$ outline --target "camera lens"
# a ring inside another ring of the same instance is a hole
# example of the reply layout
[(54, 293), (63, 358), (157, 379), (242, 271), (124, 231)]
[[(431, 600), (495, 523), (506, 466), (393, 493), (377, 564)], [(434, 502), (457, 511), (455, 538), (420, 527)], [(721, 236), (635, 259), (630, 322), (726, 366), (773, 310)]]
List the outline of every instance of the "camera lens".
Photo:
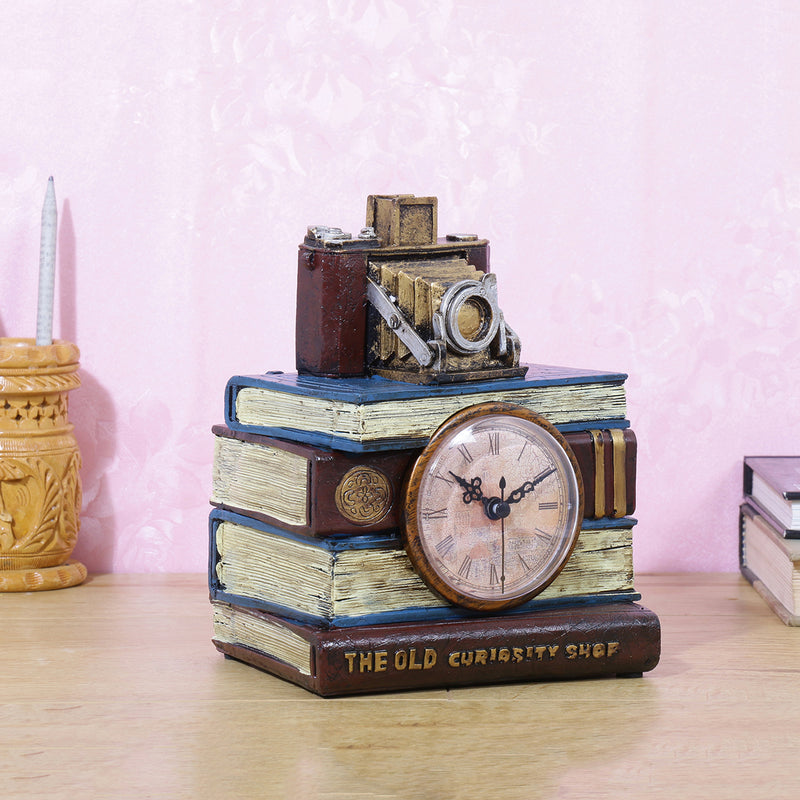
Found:
[(487, 349), (497, 332), (501, 316), (495, 306), (492, 293), (487, 290), (482, 281), (465, 279), (451, 285), (442, 297), (441, 310), (444, 321), (444, 331), (448, 348), (457, 354), (469, 355)]
[(458, 329), (464, 338), (473, 342), (483, 340), (492, 320), (492, 309), (482, 298), (471, 297), (462, 304), (458, 311), (457, 318)]

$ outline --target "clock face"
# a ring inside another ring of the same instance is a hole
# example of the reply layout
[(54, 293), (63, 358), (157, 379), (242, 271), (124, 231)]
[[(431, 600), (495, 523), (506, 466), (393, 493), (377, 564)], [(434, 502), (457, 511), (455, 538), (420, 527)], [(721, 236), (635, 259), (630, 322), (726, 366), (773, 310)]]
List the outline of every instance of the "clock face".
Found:
[(404, 534), (407, 552), (419, 574), (433, 590), (454, 604), (479, 610), (499, 610), (523, 603), (543, 590), (559, 573), (575, 545), (583, 516), (583, 489), (578, 464), (560, 433), (540, 416), (521, 407), (504, 403), (488, 403), (470, 407), (453, 416), (439, 428), (412, 468), (406, 498)]

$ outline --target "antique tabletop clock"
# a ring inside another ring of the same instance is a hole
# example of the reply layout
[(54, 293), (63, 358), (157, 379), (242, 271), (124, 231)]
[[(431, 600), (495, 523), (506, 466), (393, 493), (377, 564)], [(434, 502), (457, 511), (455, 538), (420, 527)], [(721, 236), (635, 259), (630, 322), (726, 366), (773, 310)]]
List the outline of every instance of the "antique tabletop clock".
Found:
[(487, 403), (469, 407), (453, 416), (435, 433), (412, 469), (405, 501), (404, 539), (410, 559), (428, 585), (452, 603), (481, 611), (497, 611), (519, 605), (542, 591), (552, 582), (573, 550), (583, 516), (582, 482), (577, 461), (560, 433), (542, 417), (522, 407), (503, 403)]
[(634, 525), (636, 441), (625, 414), (624, 374), (520, 364), (521, 342), (501, 311), (497, 280), (489, 268), (489, 242), (469, 233), (437, 237), (437, 198), (393, 195), (368, 197), (366, 224), (356, 236), (328, 226), (311, 226), (299, 249), (296, 340), (297, 374), (234, 376), (226, 388), (226, 426), (217, 426), (210, 536), (210, 583), (216, 647), (225, 654), (325, 695), (514, 681), (640, 674), (655, 667), (661, 650), (658, 617), (639, 603), (633, 584), (631, 536)]

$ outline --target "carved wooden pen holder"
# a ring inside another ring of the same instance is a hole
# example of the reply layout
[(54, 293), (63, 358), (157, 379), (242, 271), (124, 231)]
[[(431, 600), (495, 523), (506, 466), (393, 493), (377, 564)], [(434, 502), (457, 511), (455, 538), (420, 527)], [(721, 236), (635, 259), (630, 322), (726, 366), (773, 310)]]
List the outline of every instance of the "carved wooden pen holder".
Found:
[(27, 591), (63, 588), (81, 583), (87, 575), (86, 566), (69, 558), (75, 546), (80, 525), (81, 485), (79, 472), (81, 460), (72, 425), (68, 422), (68, 392), (78, 387), (79, 350), (75, 344), (58, 340), (49, 345), (36, 345), (33, 339), (0, 338), (0, 591)]

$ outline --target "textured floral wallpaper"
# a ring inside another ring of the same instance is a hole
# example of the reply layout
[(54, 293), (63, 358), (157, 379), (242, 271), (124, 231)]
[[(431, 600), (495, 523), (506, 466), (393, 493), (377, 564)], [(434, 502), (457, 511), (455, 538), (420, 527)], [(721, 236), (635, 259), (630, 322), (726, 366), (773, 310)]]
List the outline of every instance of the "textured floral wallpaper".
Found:
[(737, 569), (737, 515), (743, 455), (800, 453), (800, 322), (800, 5), (789, 2), (512, 2), (392, 0), (232, 0), (227, 3), (142, 0), (1, 3), (0, 98), (0, 336), (34, 335), (40, 212), (48, 175), (54, 175), (60, 213), (56, 334), (81, 346), (83, 383), (70, 405), (84, 459), (84, 506), (77, 555), (94, 571), (204, 570), (212, 451), (211, 425), (222, 421), (224, 383), (231, 374), (294, 368), (295, 251), (309, 223), (361, 227), (367, 194), (408, 192), (439, 197), (440, 232), (468, 230), (490, 239), (504, 313), (523, 341), (523, 360), (628, 372), (628, 411), (641, 446), (635, 556), (639, 571)]

